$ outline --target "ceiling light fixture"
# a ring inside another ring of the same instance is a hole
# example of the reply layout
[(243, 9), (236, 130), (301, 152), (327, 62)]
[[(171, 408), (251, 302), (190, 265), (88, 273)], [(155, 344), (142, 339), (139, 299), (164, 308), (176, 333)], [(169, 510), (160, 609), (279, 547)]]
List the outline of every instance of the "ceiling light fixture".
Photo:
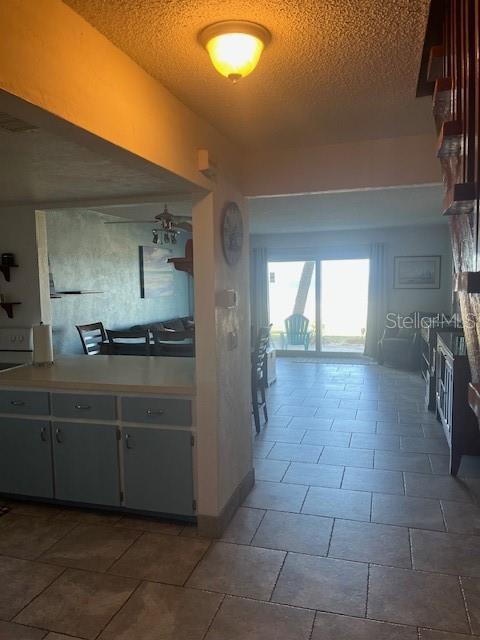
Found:
[(235, 83), (252, 72), (257, 65), (264, 48), (268, 45), (271, 39), (271, 34), (266, 28), (256, 23), (245, 21), (231, 21), (214, 23), (201, 30), (198, 37), (199, 41), (206, 49), (216, 70), (222, 75), (230, 79)]

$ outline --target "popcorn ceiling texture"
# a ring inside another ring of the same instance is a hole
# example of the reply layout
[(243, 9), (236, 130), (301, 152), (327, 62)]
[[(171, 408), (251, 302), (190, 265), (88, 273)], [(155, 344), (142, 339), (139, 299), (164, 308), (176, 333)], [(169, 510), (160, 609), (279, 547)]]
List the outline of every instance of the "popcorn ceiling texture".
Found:
[[(415, 98), (416, 83), (430, 0), (64, 0), (68, 4), (186, 104), (205, 118), (236, 143), (250, 149), (311, 145), (432, 132), (431, 100)], [(259, 22), (271, 30), (273, 38), (254, 73), (234, 86), (214, 70), (204, 50), (197, 42), (197, 33), (209, 23), (226, 19), (244, 19)]]

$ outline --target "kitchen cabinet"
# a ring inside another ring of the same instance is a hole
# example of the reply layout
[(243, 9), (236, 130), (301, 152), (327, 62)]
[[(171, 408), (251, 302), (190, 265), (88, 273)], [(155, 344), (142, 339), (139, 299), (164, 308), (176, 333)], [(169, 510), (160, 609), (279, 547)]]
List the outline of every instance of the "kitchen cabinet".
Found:
[(13, 416), (0, 419), (0, 491), (4, 493), (43, 498), (53, 498), (54, 493), (53, 486), (50, 425), (48, 421), (38, 420), (26, 420)]
[(125, 492), (125, 506), (134, 509), (189, 516), (194, 514), (193, 478), (192, 457), (193, 438), (191, 433), (186, 431), (141, 427), (124, 428), (122, 432)]
[(97, 505), (114, 506), (120, 506), (120, 493), (119, 470), (117, 439), (117, 427), (113, 425), (98, 424), (83, 422), (53, 422), (52, 426), (53, 438), (53, 453), (55, 488), (55, 497), (60, 500)]

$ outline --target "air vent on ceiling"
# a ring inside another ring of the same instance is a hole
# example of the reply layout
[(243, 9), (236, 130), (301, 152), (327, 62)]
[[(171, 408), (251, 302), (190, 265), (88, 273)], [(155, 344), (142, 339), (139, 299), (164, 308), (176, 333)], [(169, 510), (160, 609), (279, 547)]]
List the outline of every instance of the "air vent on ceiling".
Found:
[(4, 112), (0, 112), (0, 129), (13, 133), (17, 133), (36, 130), (38, 127), (35, 126), (27, 122), (10, 115), (10, 114)]

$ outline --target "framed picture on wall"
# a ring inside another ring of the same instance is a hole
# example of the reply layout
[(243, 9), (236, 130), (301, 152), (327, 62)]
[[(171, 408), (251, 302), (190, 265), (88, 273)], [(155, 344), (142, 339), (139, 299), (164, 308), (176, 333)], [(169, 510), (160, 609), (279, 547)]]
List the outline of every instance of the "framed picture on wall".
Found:
[(171, 256), (168, 250), (154, 245), (139, 246), (140, 270), (140, 282), (141, 298), (154, 298), (173, 297), (175, 293), (174, 286), (174, 275), (172, 265), (166, 261)]
[(434, 255), (432, 256), (394, 256), (394, 289), (440, 289), (441, 255)]

